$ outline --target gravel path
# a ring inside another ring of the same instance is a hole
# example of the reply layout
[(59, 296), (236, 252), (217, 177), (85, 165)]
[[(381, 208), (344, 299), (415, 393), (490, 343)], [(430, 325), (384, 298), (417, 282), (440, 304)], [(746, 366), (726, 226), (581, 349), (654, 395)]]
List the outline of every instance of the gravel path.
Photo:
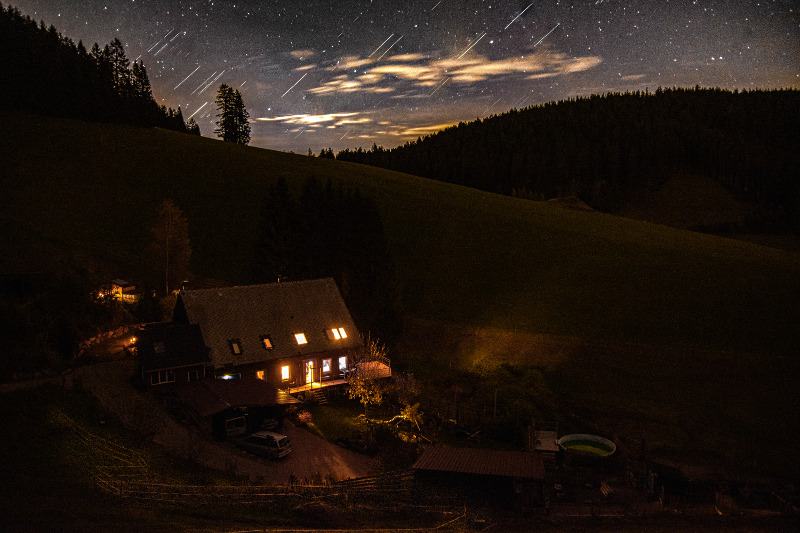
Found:
[(324, 477), (330, 475), (337, 479), (357, 478), (369, 475), (377, 465), (376, 460), (339, 447), (287, 422), (286, 431), (292, 446), (292, 453), (280, 461), (269, 461), (249, 454), (228, 443), (215, 442), (208, 436), (199, 436), (193, 431), (179, 424), (150, 398), (139, 393), (128, 383), (128, 379), (136, 371), (132, 360), (117, 360), (84, 367), (71, 374), (72, 379), (80, 379), (84, 387), (91, 391), (106, 409), (118, 415), (125, 425), (146, 435), (150, 435), (155, 442), (163, 446), (171, 453), (183, 458), (190, 458), (203, 465), (214, 469), (232, 472), (258, 482), (282, 484), (288, 483), (292, 477), (299, 480), (318, 474)]

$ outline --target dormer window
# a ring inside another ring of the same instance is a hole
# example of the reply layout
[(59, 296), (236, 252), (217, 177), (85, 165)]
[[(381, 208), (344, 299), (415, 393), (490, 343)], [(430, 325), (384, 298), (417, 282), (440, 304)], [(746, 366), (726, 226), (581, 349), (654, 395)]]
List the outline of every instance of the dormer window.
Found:
[(240, 355), (242, 352), (240, 341), (238, 339), (234, 339), (229, 341), (229, 343), (231, 350), (234, 355)]
[(331, 340), (338, 340), (343, 339), (348, 337), (344, 329), (345, 328), (333, 328), (335, 329), (326, 330), (326, 333), (330, 341)]
[(261, 341), (262, 345), (265, 350), (271, 350), (273, 349), (273, 345), (270, 336), (266, 335), (265, 335), (261, 337)]
[(158, 354), (162, 354), (166, 353), (166, 350), (165, 345), (163, 341), (155, 341), (157, 342), (153, 342), (153, 348), (155, 353)]
[(305, 336), (304, 333), (296, 333), (295, 336), (298, 345), (302, 345), (307, 344), (307, 341)]

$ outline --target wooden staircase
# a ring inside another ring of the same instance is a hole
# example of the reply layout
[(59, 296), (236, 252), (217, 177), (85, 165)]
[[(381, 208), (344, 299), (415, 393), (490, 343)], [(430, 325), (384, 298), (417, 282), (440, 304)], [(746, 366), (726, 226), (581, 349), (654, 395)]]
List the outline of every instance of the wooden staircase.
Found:
[(324, 392), (324, 389), (318, 388), (316, 389), (310, 389), (310, 391), (314, 396), (319, 404), (323, 405), (328, 403), (327, 398)]

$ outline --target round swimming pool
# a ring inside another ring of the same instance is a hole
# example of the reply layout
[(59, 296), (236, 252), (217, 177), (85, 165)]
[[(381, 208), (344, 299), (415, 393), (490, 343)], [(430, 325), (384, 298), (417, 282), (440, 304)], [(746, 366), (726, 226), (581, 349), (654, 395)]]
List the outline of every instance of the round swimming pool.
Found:
[(571, 434), (560, 438), (558, 442), (560, 447), (566, 451), (581, 455), (600, 457), (605, 457), (613, 454), (616, 450), (615, 444), (611, 441), (602, 437), (586, 434)]

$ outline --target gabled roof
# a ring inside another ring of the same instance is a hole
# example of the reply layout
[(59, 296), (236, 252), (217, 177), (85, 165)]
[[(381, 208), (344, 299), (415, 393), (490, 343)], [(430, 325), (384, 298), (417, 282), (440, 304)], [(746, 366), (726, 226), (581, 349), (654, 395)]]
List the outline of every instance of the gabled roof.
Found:
[[(181, 291), (173, 319), (178, 322), (199, 325), (215, 366), (241, 365), (360, 346), (360, 340), (351, 316), (333, 279), (325, 279), (220, 288)], [(342, 327), (348, 336), (338, 340), (329, 338), (325, 330)], [(300, 345), (294, 336), (303, 332), (308, 343)], [(273, 349), (265, 349), (262, 338), (268, 335)], [(230, 342), (236, 340), (241, 353), (235, 355)]]
[(495, 450), (481, 449), (449, 448), (440, 446), (435, 446), (426, 449), (422, 455), (411, 468), (415, 470), (424, 470), (520, 478), (537, 479), (544, 479), (545, 473), (543, 459), (540, 454), (533, 452)]
[(138, 333), (136, 342), (137, 354), (140, 359), (143, 371), (166, 370), (187, 367), (211, 362), (199, 325), (186, 325), (167, 323), (149, 326)]
[(295, 404), (300, 402), (290, 395), (263, 381), (254, 378), (228, 379), (205, 379), (189, 383), (176, 389), (176, 394), (201, 416), (209, 416), (226, 410), (231, 407), (256, 407)]

